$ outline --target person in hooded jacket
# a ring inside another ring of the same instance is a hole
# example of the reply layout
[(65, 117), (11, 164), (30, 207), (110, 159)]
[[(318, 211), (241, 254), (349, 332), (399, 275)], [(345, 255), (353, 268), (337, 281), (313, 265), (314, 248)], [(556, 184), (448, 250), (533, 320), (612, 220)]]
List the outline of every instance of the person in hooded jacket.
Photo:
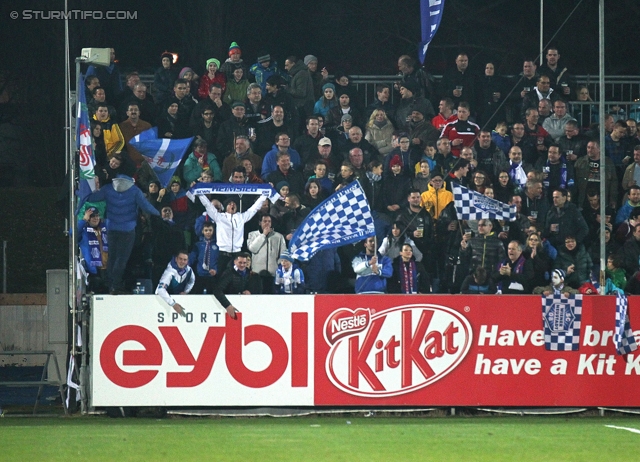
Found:
[(111, 183), (92, 193), (85, 198), (80, 205), (80, 209), (84, 202), (106, 201), (108, 217), (106, 222), (109, 247), (109, 258), (107, 264), (107, 284), (112, 294), (124, 292), (124, 284), (123, 275), (135, 241), (135, 231), (138, 215), (140, 209), (154, 216), (160, 216), (158, 210), (148, 202), (141, 190), (135, 186), (132, 178), (122, 174), (118, 174)]

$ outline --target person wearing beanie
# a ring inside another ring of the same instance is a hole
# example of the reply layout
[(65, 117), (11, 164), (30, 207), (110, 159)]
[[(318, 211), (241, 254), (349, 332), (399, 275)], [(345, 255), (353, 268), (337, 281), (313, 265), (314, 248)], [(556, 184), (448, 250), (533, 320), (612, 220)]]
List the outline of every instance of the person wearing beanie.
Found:
[(223, 92), (226, 88), (226, 81), (227, 79), (224, 73), (219, 71), (220, 67), (220, 61), (215, 58), (211, 58), (206, 61), (206, 73), (201, 77), (198, 92), (199, 99), (203, 100), (208, 97), (211, 84), (216, 83), (220, 85)]
[(321, 95), (314, 105), (313, 112), (315, 114), (319, 114), (326, 118), (328, 113), (332, 108), (337, 106), (338, 102), (335, 93), (335, 85), (331, 83), (327, 83), (321, 86)]
[(232, 81), (234, 77), (234, 71), (237, 69), (242, 69), (244, 78), (248, 77), (249, 68), (248, 67), (241, 58), (242, 54), (241, 50), (237, 42), (232, 42), (229, 48), (229, 53), (228, 51), (229, 58), (225, 60), (225, 61), (220, 68), (220, 72), (221, 72), (225, 75), (228, 82)]
[(336, 128), (340, 125), (342, 117), (348, 113), (353, 119), (353, 125), (360, 127), (362, 127), (362, 120), (360, 112), (356, 109), (352, 103), (350, 93), (344, 86), (337, 85), (335, 94), (338, 99), (338, 105), (330, 109), (327, 115), (325, 123), (326, 128)]
[(428, 120), (435, 116), (435, 112), (430, 101), (418, 95), (419, 87), (413, 80), (409, 80), (400, 84), (400, 89), (401, 99), (397, 107), (395, 117), (395, 123), (398, 128), (410, 132), (412, 129), (412, 115), (414, 111), (418, 112), (422, 114), (422, 118)]
[(261, 87), (263, 98), (267, 93), (266, 85), (268, 79), (273, 76), (278, 76), (285, 77), (287, 72), (283, 72), (279, 67), (277, 62), (271, 58), (270, 54), (264, 52), (258, 55), (256, 63), (250, 66), (249, 73), (253, 75), (257, 84)]
[[(322, 98), (323, 87), (328, 81), (328, 73), (327, 69), (323, 67), (321, 70), (318, 70), (318, 58), (313, 55), (306, 55), (304, 59), (304, 63), (307, 67), (311, 75), (313, 83), (314, 91), (314, 99)], [(335, 87), (334, 90), (335, 93)]]
[(198, 99), (199, 77), (193, 70), (192, 68), (188, 67), (183, 67), (178, 74), (178, 78), (185, 79), (189, 84), (189, 92), (193, 99), (197, 101)]
[(564, 270), (560, 269), (556, 269), (552, 271), (551, 281), (551, 285), (535, 287), (533, 290), (533, 294), (541, 294), (545, 296), (558, 295), (560, 294), (566, 297), (568, 297), (573, 294), (579, 294), (578, 290), (572, 288), (564, 284), (566, 274)]
[(305, 294), (305, 284), (304, 275), (302, 271), (290, 255), (288, 251), (285, 250), (279, 257), (279, 263), (274, 282), (274, 293), (279, 294)]
[(400, 210), (407, 202), (408, 193), (411, 188), (411, 178), (403, 172), (406, 168), (412, 170), (413, 167), (405, 166), (401, 157), (396, 154), (391, 157), (390, 162), (390, 171), (383, 174), (383, 180), (382, 191), (383, 201), (386, 209), (385, 211), (391, 220), (395, 219)]
[(161, 107), (165, 101), (173, 95), (173, 85), (177, 76), (175, 70), (172, 66), (173, 55), (168, 52), (163, 52), (161, 55), (161, 61), (162, 65), (155, 71), (152, 89), (153, 89), (153, 97), (156, 103)]

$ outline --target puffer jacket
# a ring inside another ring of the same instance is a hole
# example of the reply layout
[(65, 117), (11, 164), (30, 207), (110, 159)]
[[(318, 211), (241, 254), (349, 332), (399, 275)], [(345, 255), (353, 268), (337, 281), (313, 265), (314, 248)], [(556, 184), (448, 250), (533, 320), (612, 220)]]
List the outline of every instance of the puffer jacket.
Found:
[(381, 155), (385, 155), (393, 150), (392, 141), (392, 135), (395, 129), (391, 122), (387, 122), (383, 127), (379, 127), (374, 124), (367, 128), (365, 138), (371, 144), (379, 151)]
[(160, 216), (160, 212), (148, 202), (141, 190), (134, 186), (134, 182), (132, 178), (120, 173), (111, 183), (104, 186), (99, 190), (94, 192), (86, 197), (84, 201), (94, 202), (99, 201), (106, 201), (107, 205), (107, 229), (114, 231), (128, 232), (134, 230), (136, 226), (138, 214), (138, 209), (155, 216)]

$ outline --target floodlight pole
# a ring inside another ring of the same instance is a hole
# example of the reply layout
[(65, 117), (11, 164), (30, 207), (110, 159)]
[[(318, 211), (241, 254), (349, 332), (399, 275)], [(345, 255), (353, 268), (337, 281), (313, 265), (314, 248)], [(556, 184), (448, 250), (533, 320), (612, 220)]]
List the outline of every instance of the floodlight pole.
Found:
[(540, 60), (539, 64), (543, 64), (544, 40), (543, 36), (544, 28), (544, 0), (540, 0), (540, 22), (539, 45), (539, 52)]
[(606, 200), (606, 164), (607, 162), (605, 152), (605, 129), (604, 125), (605, 119), (605, 91), (605, 62), (604, 58), (605, 54), (604, 35), (604, 0), (599, 0), (599, 100), (599, 134), (600, 156), (600, 164), (599, 168), (600, 174), (600, 270), (599, 278), (600, 286), (600, 294), (605, 294), (605, 277), (604, 279), (606, 264), (605, 220)]

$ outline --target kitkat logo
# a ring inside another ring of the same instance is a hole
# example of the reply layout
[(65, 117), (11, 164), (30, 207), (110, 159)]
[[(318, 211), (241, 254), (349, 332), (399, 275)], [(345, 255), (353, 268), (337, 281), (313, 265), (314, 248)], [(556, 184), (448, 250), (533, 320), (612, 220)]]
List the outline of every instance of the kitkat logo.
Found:
[(354, 311), (347, 308), (342, 308), (333, 312), (328, 318), (325, 323), (324, 331), (325, 339), (328, 344), (332, 345), (337, 341), (345, 336), (354, 334), (362, 331), (368, 326), (371, 314), (369, 309), (359, 308)]
[(417, 304), (394, 307), (371, 315), (369, 309), (359, 308), (354, 311), (344, 308), (337, 310), (328, 317), (324, 327), (325, 339), (330, 346), (325, 366), (326, 373), (333, 384), (343, 391), (352, 395), (366, 397), (386, 397), (402, 395), (421, 389), (439, 380), (455, 369), (468, 353), (472, 343), (472, 333), (471, 326), (465, 317), (451, 308), (428, 304)]

